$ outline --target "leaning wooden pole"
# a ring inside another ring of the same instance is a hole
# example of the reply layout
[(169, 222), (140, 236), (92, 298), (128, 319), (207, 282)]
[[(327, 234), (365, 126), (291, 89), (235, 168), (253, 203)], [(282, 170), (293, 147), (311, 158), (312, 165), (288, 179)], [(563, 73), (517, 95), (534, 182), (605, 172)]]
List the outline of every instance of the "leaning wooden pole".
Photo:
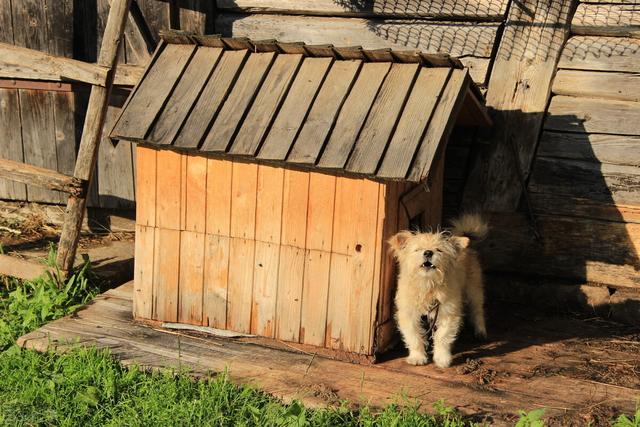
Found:
[(109, 97), (117, 64), (119, 47), (124, 29), (131, 0), (112, 0), (111, 5), (103, 38), (97, 65), (108, 68), (109, 71), (105, 86), (92, 86), (77, 159), (75, 164), (74, 177), (81, 180), (82, 190), (80, 195), (71, 195), (68, 200), (62, 232), (58, 247), (57, 264), (64, 275), (73, 268), (80, 233), (85, 211), (88, 191), (96, 161), (98, 149), (107, 110)]

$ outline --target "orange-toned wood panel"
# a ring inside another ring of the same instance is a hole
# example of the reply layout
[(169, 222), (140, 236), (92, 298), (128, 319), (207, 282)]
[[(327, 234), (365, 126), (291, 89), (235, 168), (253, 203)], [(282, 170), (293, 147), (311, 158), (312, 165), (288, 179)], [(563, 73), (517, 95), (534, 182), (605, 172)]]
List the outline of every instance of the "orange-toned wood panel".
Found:
[(153, 314), (152, 300), (154, 296), (153, 292), (154, 256), (154, 242), (155, 228), (136, 224), (135, 247), (134, 270), (133, 313), (135, 318), (151, 319)]
[(318, 173), (311, 173), (309, 183), (309, 197), (307, 217), (306, 245), (302, 302), (300, 333), (299, 341), (302, 343), (323, 346), (325, 340), (330, 264), (331, 255), (330, 254), (334, 219), (333, 215), (335, 196), (336, 177)]
[(137, 166), (136, 177), (136, 223), (145, 226), (155, 226), (156, 212), (156, 164), (157, 150), (138, 145), (136, 148), (136, 162)]
[(330, 283), (328, 303), (328, 320), (326, 346), (349, 351), (369, 352), (371, 344), (370, 320), (371, 316), (370, 302), (372, 297), (373, 278), (375, 266), (375, 243), (380, 184), (369, 180), (359, 180), (337, 177), (334, 217), (341, 220), (334, 223), (332, 249)]
[(226, 329), (228, 296), (227, 298), (228, 286), (230, 243), (230, 238), (225, 236), (206, 235), (205, 240), (204, 286), (203, 294), (203, 325), (222, 329)]
[(306, 236), (309, 181), (309, 173), (291, 170), (285, 170), (284, 174), (282, 220), (282, 227), (279, 269), (279, 279), (277, 295), (277, 302), (276, 337), (283, 340), (298, 342), (299, 338), (301, 314)]
[(185, 184), (185, 197), (183, 198), (185, 205), (183, 210), (185, 215), (184, 226), (184, 230), (201, 233), (205, 233), (206, 221), (207, 171), (207, 159), (200, 156), (184, 156), (186, 168), (185, 176), (183, 180)]
[(259, 166), (258, 171), (256, 213), (256, 243), (254, 269), (254, 280), (252, 301), (251, 326), (251, 333), (269, 337), (275, 337), (276, 300), (279, 278), (278, 276), (282, 219), (282, 206), (284, 169), (267, 166)]
[(155, 234), (154, 257), (154, 319), (169, 322), (176, 322), (178, 318), (178, 291), (180, 256), (180, 231), (167, 229), (156, 229)]
[(188, 231), (182, 231), (180, 241), (180, 259), (179, 282), (179, 302), (178, 321), (184, 323), (201, 325), (203, 316), (203, 301), (205, 238), (205, 234)]
[(232, 177), (233, 162), (216, 159), (207, 159), (207, 165), (206, 209), (206, 233), (224, 236), (230, 236), (231, 207)]
[(157, 174), (156, 183), (158, 195), (156, 202), (156, 219), (155, 223), (157, 227), (167, 229), (180, 230), (182, 215), (181, 206), (182, 172), (182, 155), (173, 151), (165, 150), (157, 150)]

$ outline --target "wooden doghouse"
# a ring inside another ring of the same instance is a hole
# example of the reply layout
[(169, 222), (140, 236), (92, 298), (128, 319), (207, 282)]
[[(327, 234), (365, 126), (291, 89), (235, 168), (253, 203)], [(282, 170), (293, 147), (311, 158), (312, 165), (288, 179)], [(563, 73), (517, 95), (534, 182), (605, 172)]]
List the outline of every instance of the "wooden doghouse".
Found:
[(412, 224), (435, 228), (440, 223), (443, 171), (443, 148), (455, 123), (489, 124), (481, 99), (464, 69), (446, 55), (426, 55), (414, 52), (366, 51), (359, 49), (171, 34), (165, 36), (141, 82), (135, 88), (113, 130), (112, 138), (141, 142), (137, 149), (137, 218), (134, 308), (136, 319), (201, 325), (273, 338), (299, 345), (312, 345), (343, 356), (367, 359), (384, 349), (393, 337), (393, 309), (394, 265), (385, 242), (393, 233)]

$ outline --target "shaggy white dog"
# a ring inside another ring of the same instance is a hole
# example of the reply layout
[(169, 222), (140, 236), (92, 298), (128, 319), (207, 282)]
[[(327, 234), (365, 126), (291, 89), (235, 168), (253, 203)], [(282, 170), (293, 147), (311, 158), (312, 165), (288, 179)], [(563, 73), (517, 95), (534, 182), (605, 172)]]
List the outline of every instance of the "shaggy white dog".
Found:
[(422, 318), (427, 315), (430, 323), (435, 322), (435, 331), (433, 335), (433, 361), (439, 367), (449, 367), (452, 360), (451, 349), (462, 323), (464, 303), (468, 302), (472, 321), (477, 337), (482, 338), (486, 337), (482, 272), (477, 253), (469, 247), (470, 239), (483, 239), (488, 231), (488, 226), (478, 214), (467, 214), (454, 221), (452, 232), (422, 233), (402, 231), (393, 236), (389, 241), (399, 265), (398, 287), (395, 299), (396, 305), (396, 320), (405, 344), (409, 351), (407, 363), (414, 365), (423, 365), (428, 362), (427, 349), (427, 332), (423, 326)]

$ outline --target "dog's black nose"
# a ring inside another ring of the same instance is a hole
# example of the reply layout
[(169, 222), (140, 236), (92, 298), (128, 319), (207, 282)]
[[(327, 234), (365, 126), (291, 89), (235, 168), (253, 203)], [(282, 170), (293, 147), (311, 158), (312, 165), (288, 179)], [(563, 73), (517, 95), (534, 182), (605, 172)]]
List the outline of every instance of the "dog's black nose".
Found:
[(431, 258), (433, 255), (433, 251), (429, 250), (425, 250), (427, 251), (424, 251), (424, 257), (427, 258)]

